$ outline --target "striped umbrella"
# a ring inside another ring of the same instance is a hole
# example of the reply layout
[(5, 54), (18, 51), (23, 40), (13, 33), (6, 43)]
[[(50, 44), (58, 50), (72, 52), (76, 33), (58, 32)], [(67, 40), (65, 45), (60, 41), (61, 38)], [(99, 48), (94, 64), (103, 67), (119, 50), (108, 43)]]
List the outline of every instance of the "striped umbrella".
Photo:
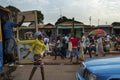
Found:
[(106, 35), (106, 32), (102, 29), (94, 29), (96, 30), (92, 30), (89, 34), (89, 35), (96, 36), (102, 36)]

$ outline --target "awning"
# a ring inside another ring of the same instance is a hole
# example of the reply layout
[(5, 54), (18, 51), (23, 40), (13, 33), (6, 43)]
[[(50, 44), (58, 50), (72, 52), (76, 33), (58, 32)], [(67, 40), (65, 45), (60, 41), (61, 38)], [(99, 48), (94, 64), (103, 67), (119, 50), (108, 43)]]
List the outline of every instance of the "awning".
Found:
[[(58, 29), (72, 29), (74, 27), (72, 26), (57, 26)], [(75, 29), (84, 28), (84, 26), (74, 26)]]
[(120, 29), (120, 26), (115, 26), (112, 28), (116, 29)]

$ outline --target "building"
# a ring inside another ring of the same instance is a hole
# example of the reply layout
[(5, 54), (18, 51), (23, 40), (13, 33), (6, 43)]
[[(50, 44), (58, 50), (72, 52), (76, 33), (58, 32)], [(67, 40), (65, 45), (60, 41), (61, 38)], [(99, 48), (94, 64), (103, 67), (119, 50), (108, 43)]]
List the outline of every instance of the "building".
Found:
[(94, 25), (84, 25), (84, 31), (85, 35), (88, 35), (90, 32), (91, 31), (96, 28), (95, 27)]
[(76, 37), (81, 37), (81, 33), (84, 32), (84, 24), (81, 22), (70, 19), (68, 19), (66, 20), (61, 22), (56, 25), (57, 35), (63, 36), (68, 34), (72, 34), (72, 30), (74, 34)]
[(56, 34), (56, 26), (50, 23), (43, 25), (39, 25), (38, 27), (40, 32), (41, 30), (43, 32), (44, 31), (47, 35), (48, 37), (52, 37), (51, 36)]
[(102, 30), (106, 31), (107, 34), (111, 34), (115, 31), (113, 31), (113, 26), (111, 25), (99, 25), (95, 28), (104, 29)]
[(111, 24), (113, 28), (113, 33), (117, 34), (115, 35), (120, 35), (120, 22), (114, 22)]

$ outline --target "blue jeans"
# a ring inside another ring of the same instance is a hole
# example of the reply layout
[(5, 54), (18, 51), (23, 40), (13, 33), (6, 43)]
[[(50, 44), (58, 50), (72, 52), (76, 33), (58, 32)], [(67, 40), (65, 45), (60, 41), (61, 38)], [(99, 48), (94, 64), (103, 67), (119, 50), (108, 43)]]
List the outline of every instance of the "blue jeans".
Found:
[(80, 56), (80, 53), (77, 48), (72, 48), (71, 56)]
[(92, 46), (90, 49), (90, 53), (93, 51), (97, 52), (96, 51), (96, 46)]

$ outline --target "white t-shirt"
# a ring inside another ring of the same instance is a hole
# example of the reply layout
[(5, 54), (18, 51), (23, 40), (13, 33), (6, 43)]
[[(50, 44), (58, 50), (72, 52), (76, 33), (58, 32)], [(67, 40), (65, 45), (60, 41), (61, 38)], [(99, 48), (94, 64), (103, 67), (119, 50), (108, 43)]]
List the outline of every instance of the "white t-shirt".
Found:
[(57, 45), (58, 43), (57, 48), (61, 47), (60, 44), (60, 40), (57, 40)]
[(69, 41), (69, 37), (65, 36), (64, 38), (65, 38), (67, 44)]

